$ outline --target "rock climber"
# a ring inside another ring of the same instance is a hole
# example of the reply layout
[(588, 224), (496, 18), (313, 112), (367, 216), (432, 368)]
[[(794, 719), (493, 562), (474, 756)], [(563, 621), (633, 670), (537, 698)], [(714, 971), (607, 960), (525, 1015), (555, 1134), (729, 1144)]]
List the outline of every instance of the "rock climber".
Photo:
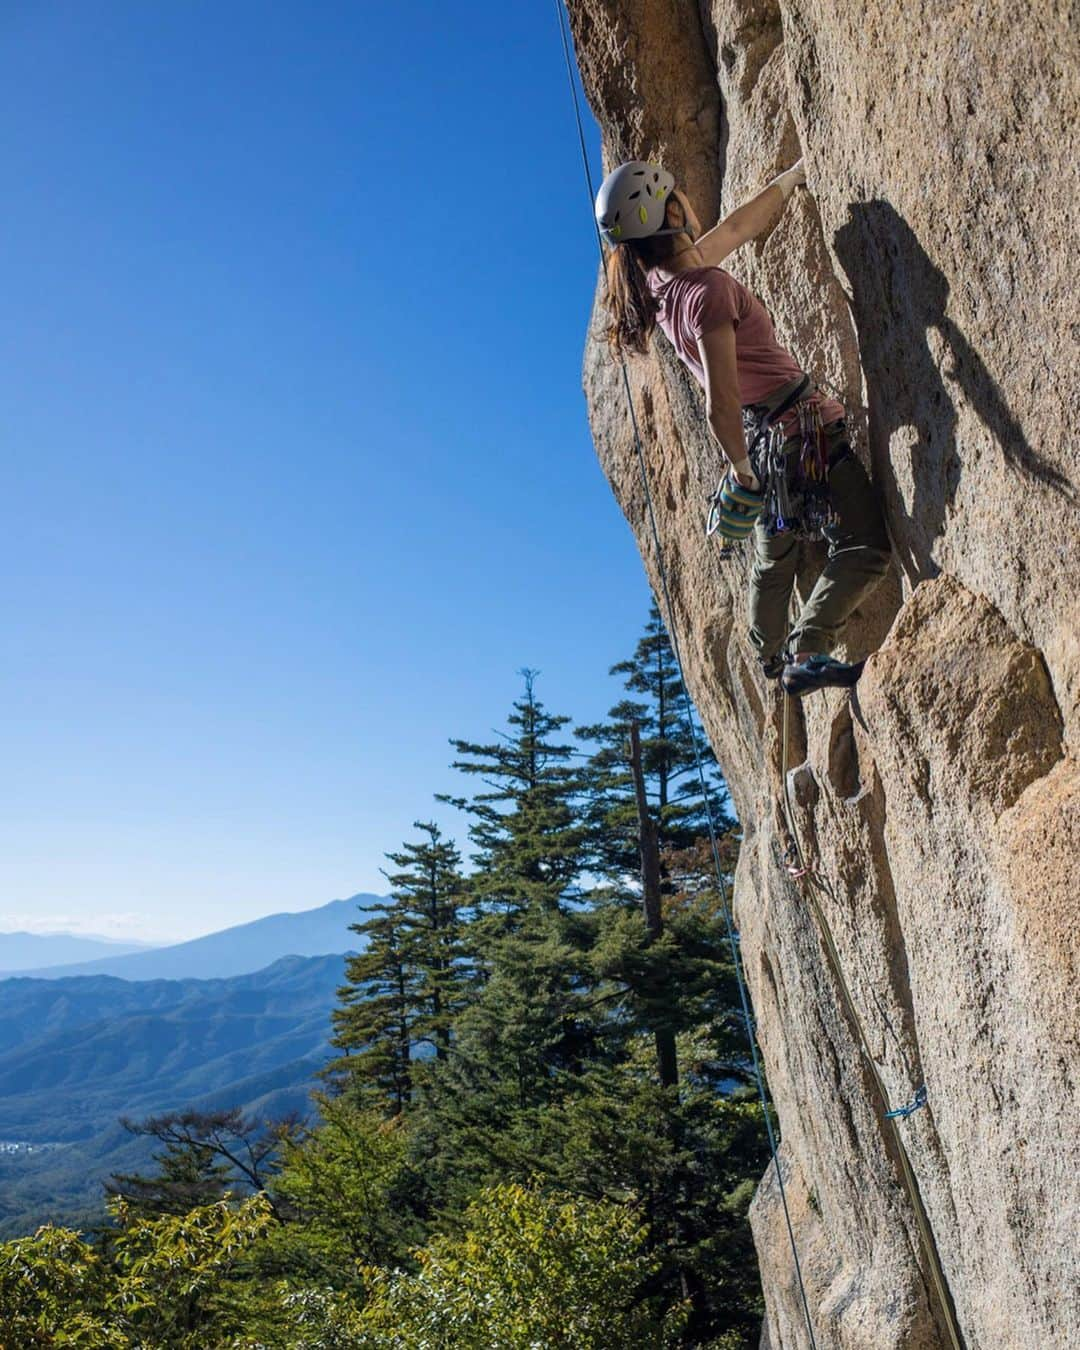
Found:
[[(801, 159), (704, 234), (688, 199), (661, 165), (640, 160), (623, 163), (606, 176), (595, 199), (596, 222), (610, 249), (606, 262), (609, 315), (607, 338), (615, 355), (648, 353), (652, 331), (658, 324), (705, 392), (708, 424), (729, 463), (713, 502), (710, 524), (730, 546), (753, 531), (754, 550), (749, 587), (749, 638), (765, 676), (796, 697), (827, 686), (851, 687), (865, 662), (844, 663), (830, 656), (851, 613), (885, 576), (892, 553), (875, 492), (850, 446), (843, 404), (823, 394), (776, 338), (772, 320), (758, 297), (719, 264), (736, 248), (768, 230), (806, 178)], [(801, 539), (825, 539), (829, 548), (823, 570), (790, 631), (788, 616)]]

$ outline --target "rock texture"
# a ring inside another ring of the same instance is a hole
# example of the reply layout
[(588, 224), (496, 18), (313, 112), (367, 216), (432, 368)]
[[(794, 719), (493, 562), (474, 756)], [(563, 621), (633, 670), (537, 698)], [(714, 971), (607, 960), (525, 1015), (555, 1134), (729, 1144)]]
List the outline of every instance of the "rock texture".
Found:
[[(854, 701), (833, 690), (793, 706), (788, 753), (799, 835), (834, 888), (824, 903), (845, 972), (893, 1105), (926, 1081), (930, 1104), (902, 1126), (964, 1344), (972, 1350), (1080, 1346), (1078, 953), (1080, 941), (1080, 515), (1076, 210), (1080, 71), (1076, 17), (1064, 3), (792, 0), (572, 0), (568, 10), (583, 83), (604, 135), (605, 170), (626, 157), (659, 158), (677, 177), (704, 223), (732, 209), (802, 152), (810, 179), (768, 238), (746, 246), (726, 264), (761, 295), (801, 364), (840, 390), (886, 509), (896, 557), (894, 573), (848, 627), (848, 651), (872, 655)], [(819, 1346), (880, 1350), (950, 1345), (901, 1180), (894, 1145), (805, 901), (784, 870), (780, 698), (757, 674), (745, 638), (746, 557), (724, 564), (703, 534), (704, 502), (721, 462), (705, 426), (700, 392), (661, 336), (629, 369), (689, 684), (726, 775), (745, 834), (734, 899), (770, 1083), (780, 1113), (786, 1186)], [(599, 340), (602, 285), (583, 378), (595, 445), (657, 590), (660, 582), (619, 374)], [(772, 1350), (809, 1345), (773, 1174), (761, 1184), (752, 1212), (768, 1305), (765, 1337)], [(805, 593), (821, 557), (808, 548), (800, 584)]]

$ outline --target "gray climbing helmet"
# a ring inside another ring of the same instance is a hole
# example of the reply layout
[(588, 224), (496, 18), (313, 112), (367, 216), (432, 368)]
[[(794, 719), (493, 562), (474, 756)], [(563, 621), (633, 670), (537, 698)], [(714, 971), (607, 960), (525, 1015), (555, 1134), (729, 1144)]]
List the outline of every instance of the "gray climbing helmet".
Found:
[(658, 164), (642, 161), (630, 161), (620, 165), (606, 176), (595, 198), (595, 215), (602, 236), (611, 247), (626, 240), (666, 234), (683, 233), (685, 227), (663, 228), (666, 202), (675, 182), (675, 178)]

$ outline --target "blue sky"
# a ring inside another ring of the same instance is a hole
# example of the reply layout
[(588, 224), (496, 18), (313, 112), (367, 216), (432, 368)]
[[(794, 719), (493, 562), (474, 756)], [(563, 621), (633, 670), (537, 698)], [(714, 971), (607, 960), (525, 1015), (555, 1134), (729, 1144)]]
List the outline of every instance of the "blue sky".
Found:
[[(254, 3), (10, 2), (0, 17), (5, 203), (0, 218), (0, 424), (8, 461), (4, 527), (3, 792), (0, 832), (0, 928), (67, 928), (156, 939), (180, 937), (382, 886), (378, 867), (420, 816), (455, 823), (431, 794), (457, 788), (448, 736), (487, 737), (520, 691), (519, 667), (536, 666), (547, 706), (589, 721), (620, 694), (606, 669), (630, 652), (648, 612), (642, 563), (591, 449), (579, 371), (598, 261), (553, 6)], [(589, 149), (599, 175), (598, 136), (589, 118)]]

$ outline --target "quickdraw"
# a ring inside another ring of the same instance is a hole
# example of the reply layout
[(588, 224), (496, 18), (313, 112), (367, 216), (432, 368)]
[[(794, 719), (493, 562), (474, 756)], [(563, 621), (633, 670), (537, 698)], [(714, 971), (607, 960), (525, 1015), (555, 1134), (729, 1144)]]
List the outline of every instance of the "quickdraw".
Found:
[(763, 484), (765, 501), (760, 521), (769, 537), (788, 531), (804, 539), (821, 539), (826, 528), (836, 523), (837, 518), (828, 489), (828, 456), (825, 435), (817, 405), (802, 397), (795, 405), (798, 429), (794, 437), (787, 437), (776, 414), (760, 413), (758, 404), (743, 409), (744, 424), (751, 447), (749, 454), (754, 469)]
[(927, 1105), (928, 1097), (926, 1086), (921, 1084), (910, 1102), (900, 1107), (885, 1112), (885, 1119), (906, 1119), (916, 1111)]

